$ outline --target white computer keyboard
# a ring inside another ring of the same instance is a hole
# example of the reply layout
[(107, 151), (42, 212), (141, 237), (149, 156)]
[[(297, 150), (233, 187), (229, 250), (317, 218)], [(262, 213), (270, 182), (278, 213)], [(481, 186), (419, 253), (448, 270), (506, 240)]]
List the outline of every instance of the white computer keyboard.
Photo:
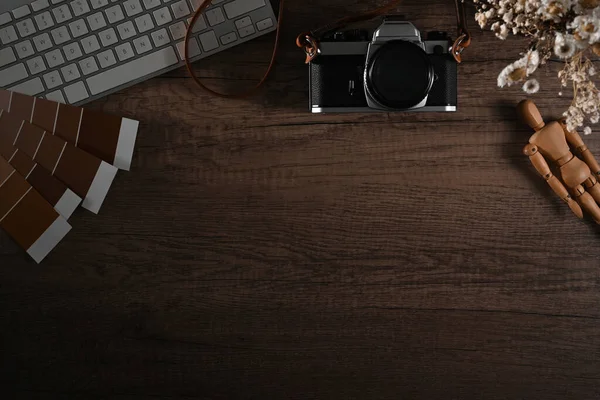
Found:
[[(191, 14), (203, 0), (0, 0), (0, 87), (11, 90), (76, 105), (80, 105), (181, 66), (184, 52), (183, 41)], [(214, 0), (195, 25), (189, 50), (193, 61), (209, 56), (276, 29), (276, 18), (269, 0)]]

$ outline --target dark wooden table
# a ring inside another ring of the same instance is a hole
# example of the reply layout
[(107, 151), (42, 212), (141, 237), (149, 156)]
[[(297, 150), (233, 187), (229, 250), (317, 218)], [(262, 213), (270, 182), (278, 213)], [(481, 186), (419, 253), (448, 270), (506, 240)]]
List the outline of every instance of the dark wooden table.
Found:
[[(496, 74), (524, 48), (525, 41), (501, 42), (473, 27), (474, 41), (460, 70), (460, 112), (444, 114), (380, 114), (312, 115), (307, 112), (307, 70), (293, 40), (296, 33), (338, 17), (343, 10), (365, 10), (370, 6), (356, 0), (304, 1), (289, 0), (278, 65), (265, 90), (248, 100), (221, 100), (199, 92), (183, 70), (146, 82), (89, 106), (143, 121), (132, 172), (119, 174), (99, 217), (81, 210), (71, 219), (74, 229), (41, 266), (35, 265), (3, 234), (0, 241), (0, 391), (5, 399), (517, 399), (597, 399), (600, 395), (600, 228), (588, 221), (578, 221), (535, 174), (521, 150), (531, 132), (516, 121), (514, 106), (524, 95), (518, 88), (496, 89)], [(198, 64), (198, 72), (216, 87), (250, 85), (266, 66), (272, 35)], [(452, 2), (407, 0), (402, 12), (424, 31), (454, 27)], [(569, 98), (558, 98), (557, 62), (539, 72), (543, 90), (535, 98), (547, 117), (559, 116)], [(590, 147), (600, 154), (600, 132), (586, 138)]]

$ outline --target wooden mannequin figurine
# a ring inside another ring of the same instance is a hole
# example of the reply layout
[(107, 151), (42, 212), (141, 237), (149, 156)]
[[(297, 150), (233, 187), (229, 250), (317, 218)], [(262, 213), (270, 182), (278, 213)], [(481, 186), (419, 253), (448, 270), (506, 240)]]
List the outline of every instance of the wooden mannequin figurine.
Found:
[[(568, 131), (564, 121), (555, 121), (545, 124), (536, 105), (531, 100), (523, 100), (517, 107), (520, 118), (536, 132), (531, 136), (523, 151), (530, 159), (534, 167), (542, 176), (553, 190), (571, 209), (579, 218), (583, 218), (582, 206), (600, 225), (600, 208), (596, 202), (600, 203), (600, 185), (597, 180), (600, 175), (600, 166), (581, 138), (578, 133)], [(556, 165), (556, 170), (561, 180), (554, 176), (548, 164), (547, 159)], [(573, 148), (575, 152), (582, 160), (574, 156), (569, 145)]]

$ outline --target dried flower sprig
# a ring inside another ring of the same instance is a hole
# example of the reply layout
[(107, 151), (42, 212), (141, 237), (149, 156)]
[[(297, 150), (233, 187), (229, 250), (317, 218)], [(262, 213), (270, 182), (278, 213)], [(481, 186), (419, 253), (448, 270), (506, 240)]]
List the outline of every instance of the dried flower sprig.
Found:
[[(594, 124), (600, 122), (600, 93), (593, 79), (596, 74), (595, 68), (589, 57), (593, 54), (600, 56), (600, 0), (473, 0), (477, 10), (475, 19), (482, 29), (490, 29), (499, 39), (504, 40), (511, 34), (529, 37), (531, 41), (529, 47), (519, 59), (505, 67), (498, 76), (498, 86), (503, 87), (525, 82), (522, 87), (527, 94), (537, 93), (540, 87), (539, 82), (531, 77), (538, 68), (554, 56), (564, 60), (565, 65), (558, 75), (562, 87), (572, 87), (573, 99), (569, 108), (564, 114), (569, 129), (574, 130), (584, 125), (586, 120)], [(587, 134), (591, 133), (591, 128), (587, 127), (583, 130)]]

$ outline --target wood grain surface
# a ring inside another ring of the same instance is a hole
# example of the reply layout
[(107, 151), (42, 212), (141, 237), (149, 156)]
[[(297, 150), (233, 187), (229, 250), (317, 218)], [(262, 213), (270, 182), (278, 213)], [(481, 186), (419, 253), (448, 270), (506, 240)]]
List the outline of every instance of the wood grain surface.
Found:
[[(265, 90), (247, 100), (225, 100), (207, 96), (194, 87), (183, 69), (138, 85), (89, 106), (143, 121), (131, 173), (120, 173), (99, 216), (80, 210), (72, 219), (74, 229), (41, 266), (36, 265), (4, 235), (0, 235), (0, 391), (5, 399), (595, 399), (600, 397), (600, 228), (589, 221), (578, 221), (541, 180), (521, 152), (530, 132), (516, 120), (514, 105), (525, 96), (518, 88), (496, 89), (496, 76), (503, 66), (517, 58), (527, 42), (513, 39), (502, 42), (472, 26), (475, 40), (460, 68), (459, 111), (455, 113), (312, 115), (307, 111), (308, 70), (293, 43), (296, 34), (352, 11), (366, 10), (378, 3), (353, 0), (288, 0), (278, 64)], [(236, 88), (254, 83), (267, 65), (273, 34), (199, 63), (196, 70), (215, 88)], [(454, 28), (453, 2), (407, 0), (399, 11), (424, 31)], [(557, 62), (540, 70), (541, 93), (534, 97), (547, 118), (560, 116), (570, 99), (558, 97)], [(600, 132), (585, 138), (589, 147), (600, 155)]]

